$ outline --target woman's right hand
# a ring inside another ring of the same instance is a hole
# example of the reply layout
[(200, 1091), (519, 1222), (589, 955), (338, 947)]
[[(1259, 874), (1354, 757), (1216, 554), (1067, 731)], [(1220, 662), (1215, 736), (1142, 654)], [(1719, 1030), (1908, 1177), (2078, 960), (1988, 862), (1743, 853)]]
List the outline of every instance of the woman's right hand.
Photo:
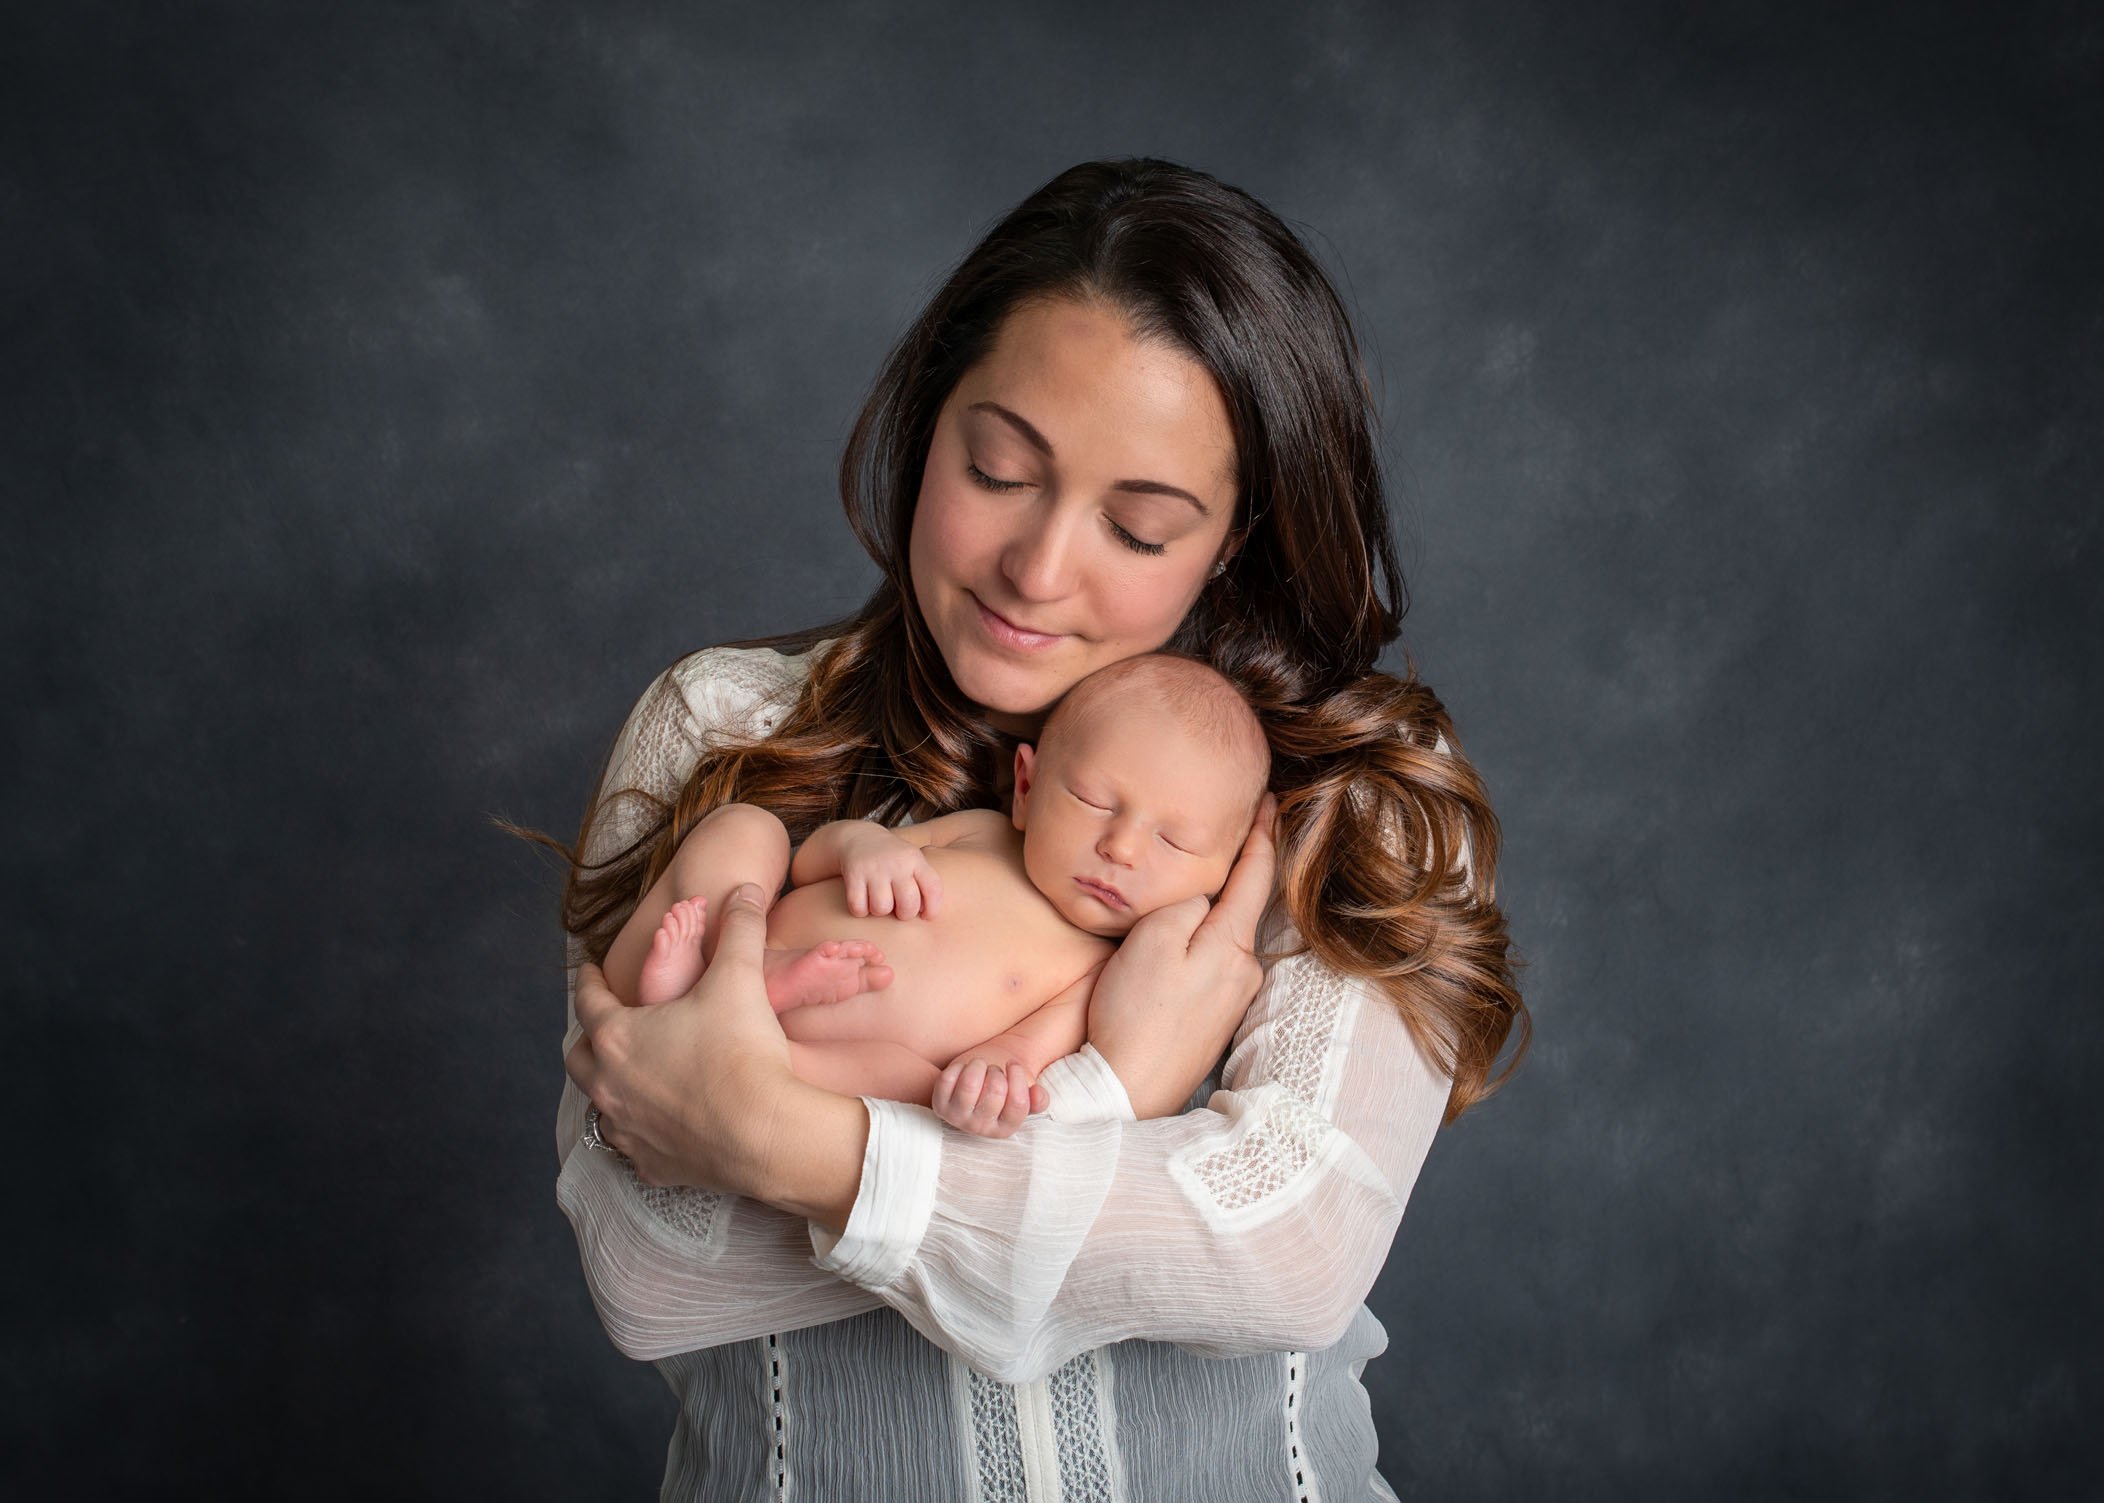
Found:
[(1198, 896), (1143, 916), (1106, 964), (1090, 1002), (1087, 1037), (1116, 1073), (1140, 1119), (1174, 1114), (1219, 1061), (1263, 981), (1263, 970), (1255, 955), (1257, 927), (1273, 892), (1276, 859), (1273, 829), (1277, 801), (1267, 793), (1224, 888), (1211, 904)]
[(702, 977), (685, 996), (653, 1007), (625, 1007), (589, 962), (580, 968), (573, 1006), (584, 1035), (566, 1058), (566, 1071), (599, 1111), (600, 1137), (629, 1160), (646, 1185), (688, 1184), (750, 1196), (839, 1229), (855, 1197), (867, 1133), (867, 1112), (860, 1101), (811, 1086), (791, 1074), (788, 1042), (765, 993), (760, 965), (766, 929), (757, 886), (747, 883), (730, 894), (719, 917), (718, 949)]

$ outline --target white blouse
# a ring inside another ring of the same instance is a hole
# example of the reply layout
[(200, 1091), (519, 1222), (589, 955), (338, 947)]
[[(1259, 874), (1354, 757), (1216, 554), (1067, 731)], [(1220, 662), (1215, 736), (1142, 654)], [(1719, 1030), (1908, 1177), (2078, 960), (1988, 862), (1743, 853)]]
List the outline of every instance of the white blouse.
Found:
[[(1108, 1064), (1088, 1046), (1044, 1073), (1053, 1106), (1002, 1141), (951, 1131), (923, 1107), (873, 1099), (860, 1191), (840, 1236), (756, 1202), (693, 1188), (644, 1187), (619, 1158), (581, 1146), (585, 1097), (567, 1082), (557, 1117), (558, 1200), (574, 1226), (595, 1307), (620, 1351), (658, 1364), (681, 1402), (663, 1493), (666, 1498), (1080, 1500), (1388, 1498), (1360, 1371), (1387, 1338), (1362, 1301), (1379, 1272), (1451, 1087), (1375, 988), (1302, 955), (1272, 965), (1220, 1072), (1178, 1117), (1138, 1122)], [(602, 787), (673, 798), (715, 733), (766, 733), (796, 699), (809, 661), (763, 649), (706, 649), (675, 664), (644, 693), (612, 750)], [(635, 837), (644, 811), (617, 803), (599, 823), (588, 857), (601, 859)], [(1275, 915), (1261, 938), (1274, 951), (1291, 933)]]

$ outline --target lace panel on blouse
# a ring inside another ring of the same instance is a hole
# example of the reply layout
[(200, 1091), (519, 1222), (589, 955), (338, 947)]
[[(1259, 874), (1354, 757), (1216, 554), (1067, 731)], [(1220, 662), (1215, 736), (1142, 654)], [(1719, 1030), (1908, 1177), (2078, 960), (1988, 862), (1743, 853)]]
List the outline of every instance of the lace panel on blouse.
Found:
[(643, 1183), (624, 1159), (622, 1165), (631, 1189), (658, 1224), (700, 1249), (712, 1249), (720, 1243), (729, 1219), (724, 1206), (725, 1197), (721, 1193), (692, 1186), (651, 1186)]
[(981, 1503), (1026, 1503), (1027, 1488), (1015, 1388), (967, 1369), (975, 1463)]
[(1333, 1093), (1358, 993), (1351, 980), (1329, 969), (1308, 953), (1275, 962), (1269, 981), (1279, 996), (1270, 1017), (1238, 1043), (1226, 1073), (1253, 1070), (1271, 1081), (1245, 1097), (1246, 1110), (1237, 1115), (1225, 1145), (1212, 1138), (1192, 1145), (1172, 1159), (1169, 1168), (1212, 1224), (1223, 1227), (1263, 1219), (1276, 1196), (1305, 1194), (1315, 1183), (1305, 1172), (1334, 1143), (1339, 1131), (1322, 1113)]
[(1094, 1352), (1088, 1352), (1062, 1366), (1046, 1377), (1059, 1453), (1062, 1503), (1110, 1503), (1113, 1494), (1107, 1437), (1104, 1433), (1102, 1387), (1107, 1379)]

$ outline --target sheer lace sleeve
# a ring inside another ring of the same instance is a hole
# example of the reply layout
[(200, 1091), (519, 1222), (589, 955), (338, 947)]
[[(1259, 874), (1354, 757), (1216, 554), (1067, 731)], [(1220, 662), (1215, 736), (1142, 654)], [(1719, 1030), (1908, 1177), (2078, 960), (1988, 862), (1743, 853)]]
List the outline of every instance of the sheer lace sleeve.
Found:
[[(1450, 1079), (1421, 1053), (1393, 1006), (1374, 988), (1304, 955), (1274, 964), (1237, 1036), (1220, 1084), (1200, 1110), (1147, 1122), (1116, 1120), (1116, 1086), (1060, 1090), (1051, 1117), (1033, 1119), (1005, 1142), (942, 1131), (922, 1109), (874, 1101), (863, 1191), (840, 1238), (812, 1230), (819, 1263), (879, 1295), (925, 1335), (986, 1373), (1012, 1382), (1038, 1378), (1082, 1351), (1132, 1337), (1174, 1342), (1208, 1357), (1323, 1348), (1338, 1339), (1375, 1279), (1448, 1099)], [(1108, 1069), (1086, 1052), (1064, 1063), (1084, 1079)], [(885, 1178), (884, 1195), (871, 1195), (874, 1173)]]
[[(650, 1358), (842, 1318), (878, 1306), (877, 1297), (812, 1264), (806, 1223), (758, 1203), (691, 1187), (645, 1187), (621, 1159), (581, 1146), (585, 1096), (566, 1080), (557, 1118), (558, 1201), (573, 1225), (593, 1301), (615, 1345), (632, 1357)], [(601, 859), (633, 840), (648, 816), (647, 800), (622, 796), (631, 791), (670, 802), (714, 736), (766, 732), (793, 700), (802, 680), (802, 661), (765, 650), (710, 649), (675, 663), (645, 691), (615, 742), (600, 788), (615, 800), (596, 828), (587, 859)], [(564, 1052), (581, 1033), (571, 1012)]]

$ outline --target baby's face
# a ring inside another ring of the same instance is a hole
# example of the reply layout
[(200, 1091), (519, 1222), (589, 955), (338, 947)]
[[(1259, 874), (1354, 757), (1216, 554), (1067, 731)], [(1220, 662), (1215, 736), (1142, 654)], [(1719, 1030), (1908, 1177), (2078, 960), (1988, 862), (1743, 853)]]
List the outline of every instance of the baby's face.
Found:
[(1261, 792), (1250, 769), (1200, 741), (1178, 716), (1147, 703), (1120, 701), (1076, 726), (1062, 726), (1039, 756), (1027, 744), (1018, 750), (1014, 823), (1022, 831), (1025, 868), (1033, 884), (1075, 925), (1100, 936), (1123, 936), (1144, 914), (1195, 895), (1212, 896), (1221, 888), (1248, 832), (1253, 805)]

